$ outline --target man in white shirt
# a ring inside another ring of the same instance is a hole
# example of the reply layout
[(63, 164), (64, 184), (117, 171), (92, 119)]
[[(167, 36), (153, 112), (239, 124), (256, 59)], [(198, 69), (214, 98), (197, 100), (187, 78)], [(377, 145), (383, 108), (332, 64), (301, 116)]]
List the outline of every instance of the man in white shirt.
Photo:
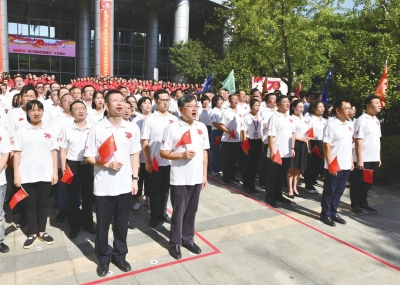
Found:
[(83, 101), (87, 108), (87, 113), (90, 114), (93, 112), (92, 105), (94, 89), (91, 85), (87, 85), (82, 88), (83, 96)]
[[(25, 85), (23, 78), (19, 75), (16, 75), (14, 79), (14, 89), (20, 92)], [(5, 106), (7, 112), (13, 108), (12, 105), (13, 96), (19, 92), (13, 93), (15, 92), (8, 92), (8, 93), (6, 96), (6, 101)]]
[[(170, 242), (170, 255), (176, 259), (181, 259), (180, 245), (184, 247), (195, 254), (200, 254), (202, 249), (194, 243), (194, 229), (195, 218), (198, 207), (200, 192), (207, 184), (207, 166), (208, 162), (207, 149), (209, 149), (209, 141), (207, 129), (203, 123), (196, 121), (198, 108), (196, 104), (196, 97), (192, 95), (184, 95), (178, 101), (178, 105), (182, 114), (182, 118), (167, 127), (164, 133), (160, 153), (162, 158), (171, 160), (171, 200), (173, 211), (171, 221)], [(178, 144), (186, 133), (190, 134), (191, 142), (187, 144)]]
[(377, 211), (369, 206), (367, 200), (368, 196), (368, 192), (371, 186), (372, 185), (363, 181), (363, 172), (369, 170), (373, 170), (373, 177), (376, 177), (376, 173), (381, 165), (380, 148), (381, 128), (379, 120), (376, 116), (381, 110), (381, 105), (379, 96), (371, 95), (364, 99), (365, 111), (355, 122), (354, 127), (355, 150), (354, 151), (354, 170), (351, 177), (350, 191), (351, 205), (353, 212), (359, 215), (363, 215), (363, 210), (364, 210), (370, 213), (377, 213)]
[(11, 151), (11, 146), (9, 137), (7, 132), (5, 128), (0, 127), (0, 138), (2, 138), (0, 141), (0, 253), (6, 253), (9, 251), (9, 247), (4, 243), (5, 231), (5, 221), (4, 217), (5, 217), (3, 209), (5, 198), (7, 187), (6, 173), (7, 163), (8, 158)]
[[(109, 270), (110, 260), (121, 270), (127, 272), (131, 270), (131, 266), (125, 261), (128, 250), (127, 244), (128, 220), (132, 202), (132, 195), (136, 195), (138, 188), (138, 177), (140, 146), (140, 132), (138, 127), (122, 119), (125, 101), (121, 92), (112, 89), (105, 95), (105, 100), (108, 111), (108, 117), (102, 120), (91, 129), (87, 139), (84, 156), (84, 162), (94, 165), (94, 192), (96, 208), (96, 216), (97, 226), (96, 231), (95, 252), (99, 262), (96, 273), (101, 277), (105, 277)], [(108, 232), (113, 219), (113, 227), (114, 237), (113, 248), (108, 243)], [(104, 161), (100, 156), (99, 149), (102, 145), (106, 151), (102, 154), (111, 153)]]
[[(348, 121), (351, 111), (351, 107), (350, 103), (344, 100), (340, 100), (334, 104), (333, 109), (336, 113), (336, 118), (329, 121), (324, 131), (323, 145), (325, 160), (324, 164), (325, 172), (324, 186), (321, 201), (321, 205), (322, 209), (320, 215), (320, 220), (324, 223), (332, 227), (336, 226), (336, 222), (342, 224), (346, 224), (346, 221), (337, 214), (337, 210), (339, 205), (340, 199), (345, 189), (346, 183), (350, 174), (353, 169), (352, 144), (353, 131), (353, 125)], [(338, 171), (329, 171), (329, 166), (336, 157), (340, 170)]]

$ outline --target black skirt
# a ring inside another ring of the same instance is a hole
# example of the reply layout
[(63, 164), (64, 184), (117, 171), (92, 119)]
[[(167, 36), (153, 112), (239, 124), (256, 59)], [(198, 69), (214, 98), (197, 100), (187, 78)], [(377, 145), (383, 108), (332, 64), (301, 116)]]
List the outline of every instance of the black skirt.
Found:
[(305, 142), (296, 140), (294, 150), (295, 148), (295, 157), (292, 157), (291, 160), (290, 164), (290, 168), (296, 168), (301, 170), (302, 173), (306, 168), (307, 166), (307, 159), (309, 154), (308, 151), (307, 143)]

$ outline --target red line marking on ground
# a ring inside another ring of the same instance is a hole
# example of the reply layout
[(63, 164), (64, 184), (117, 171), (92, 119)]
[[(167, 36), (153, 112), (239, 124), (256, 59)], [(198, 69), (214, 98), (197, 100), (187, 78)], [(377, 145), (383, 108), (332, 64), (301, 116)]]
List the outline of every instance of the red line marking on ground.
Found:
[(252, 200), (257, 203), (266, 207), (272, 210), (305, 226), (313, 230), (334, 240), (342, 244), (363, 254), (389, 267), (397, 271), (400, 271), (400, 267), (398, 267), (380, 258), (361, 249), (342, 240), (310, 225), (287, 214), (275, 208), (271, 207), (271, 206), (252, 197), (232, 187), (223, 184), (217, 180), (210, 177), (208, 179), (226, 188), (244, 196)]

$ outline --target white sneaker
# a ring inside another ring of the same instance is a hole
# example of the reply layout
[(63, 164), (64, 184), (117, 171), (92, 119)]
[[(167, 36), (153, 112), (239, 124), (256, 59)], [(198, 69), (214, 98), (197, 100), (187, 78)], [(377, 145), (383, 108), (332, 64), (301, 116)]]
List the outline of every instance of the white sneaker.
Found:
[(219, 176), (219, 173), (215, 172), (213, 172), (212, 170), (211, 175), (215, 176)]
[(141, 204), (136, 202), (133, 207), (133, 211), (134, 210), (136, 211), (140, 209), (141, 205)]

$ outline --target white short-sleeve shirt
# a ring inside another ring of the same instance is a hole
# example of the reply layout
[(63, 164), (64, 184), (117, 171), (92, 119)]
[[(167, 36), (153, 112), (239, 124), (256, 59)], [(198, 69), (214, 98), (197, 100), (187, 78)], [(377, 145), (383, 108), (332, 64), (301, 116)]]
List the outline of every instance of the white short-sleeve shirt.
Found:
[(299, 117), (295, 115), (293, 115), (291, 116), (294, 122), (295, 126), (295, 130), (296, 138), (304, 138), (305, 136), (305, 134), (308, 130), (308, 122), (306, 118), (305, 119), (303, 115), (300, 115)]
[(224, 142), (240, 142), (240, 133), (243, 115), (237, 110), (235, 111), (231, 108), (230, 107), (228, 108), (222, 112), (220, 124), (224, 125), (229, 131), (230, 133), (233, 129), (235, 134), (236, 138), (230, 137), (230, 134), (228, 134), (224, 132), (221, 140)]
[(27, 115), (25, 111), (21, 108), (16, 108), (11, 110), (10, 110), (7, 115), (7, 130), (12, 138), (15, 136), (17, 129), (27, 124)]
[(266, 128), (264, 128), (264, 124), (268, 124), (269, 120), (274, 113), (276, 112), (276, 108), (272, 109), (268, 107), (267, 107), (259, 112), (261, 117), (262, 117), (262, 125), (263, 123), (262, 136), (263, 142), (264, 144), (268, 144), (268, 129)]
[[(211, 123), (214, 123), (212, 122), (219, 124), (221, 120), (222, 110), (217, 108), (218, 107), (214, 107), (211, 111), (210, 116)], [(212, 130), (217, 130), (217, 128), (215, 128), (213, 124), (211, 124), (212, 128)]]
[(245, 134), (247, 138), (252, 139), (262, 139), (262, 134), (263, 122), (262, 118), (259, 113), (255, 115), (257, 116), (253, 116), (250, 112), (243, 117), (241, 130), (245, 131)]
[(324, 129), (326, 125), (326, 121), (325, 119), (321, 117), (317, 117), (313, 115), (310, 115), (308, 122), (308, 129), (313, 128), (314, 138), (311, 138), (311, 140), (323, 140), (324, 133)]
[[(292, 117), (286, 114), (287, 113), (283, 114), (279, 112), (275, 112), (271, 117), (268, 124), (268, 136), (274, 136), (274, 148), (275, 154), (279, 150), (281, 158), (287, 158), (292, 156), (292, 136), (295, 131), (295, 125)], [(268, 152), (267, 154), (270, 158), (270, 150), (268, 147)]]
[[(10, 141), (9, 135), (7, 131), (4, 127), (0, 127), (0, 153), (1, 155), (10, 153), (12, 151)], [(0, 185), (3, 185), (7, 183), (6, 176), (6, 167), (5, 167), (1, 170), (0, 175)]]
[(91, 129), (92, 125), (88, 123), (86, 125), (83, 129), (78, 128), (73, 121), (71, 124), (61, 130), (60, 148), (67, 149), (67, 154), (66, 159), (73, 161), (83, 161), (84, 155), (85, 146), (89, 131)]
[[(131, 121), (132, 124), (136, 124), (139, 127), (140, 133), (141, 134), (142, 129), (145, 117), (140, 113), (138, 113), (136, 117)], [(144, 153), (145, 152), (141, 151), (140, 158), (140, 163), (145, 163), (145, 158)]]
[(211, 109), (205, 110), (207, 109), (200, 108), (199, 111), (199, 116), (198, 121), (201, 122), (207, 126), (211, 126)]
[[(363, 139), (362, 148), (362, 156), (363, 162), (375, 162), (380, 161), (380, 146), (381, 130), (381, 126), (379, 121), (376, 116), (372, 116), (364, 113), (354, 122), (354, 139)], [(357, 157), (354, 150), (354, 161), (357, 162)]]
[(84, 157), (95, 157), (99, 159), (98, 149), (112, 134), (114, 137), (117, 150), (112, 156), (109, 161), (116, 161), (124, 163), (119, 171), (117, 171), (103, 167), (98, 166), (94, 166), (94, 195), (99, 196), (115, 196), (131, 192), (132, 178), (132, 169), (130, 159), (130, 155), (140, 152), (140, 132), (137, 126), (123, 120), (118, 128), (111, 124), (108, 119), (105, 118), (90, 129), (86, 143)]
[[(194, 158), (190, 159), (182, 159), (172, 160), (171, 162), (170, 185), (192, 185), (201, 184), (203, 180), (203, 166), (204, 150), (205, 150), (210, 148), (208, 134), (206, 126), (202, 122), (195, 121), (190, 125), (180, 119), (178, 121), (171, 124), (165, 131), (163, 135), (161, 150), (170, 150), (173, 152), (183, 152), (187, 150), (192, 150), (196, 152)], [(176, 145), (181, 139), (183, 134), (188, 131), (189, 129), (192, 143), (187, 145), (180, 145), (177, 149)]]
[(58, 150), (57, 137), (55, 132), (47, 123), (42, 123), (41, 127), (37, 129), (33, 128), (31, 124), (28, 123), (18, 129), (14, 138), (14, 151), (21, 151), (21, 158), (19, 168), (19, 174), (21, 178), (21, 183), (47, 182), (51, 182), (53, 171), (53, 162), (51, 152), (53, 150)]
[[(336, 118), (329, 121), (324, 131), (324, 135), (323, 142), (330, 144), (331, 157), (332, 161), (337, 156), (338, 163), (341, 170), (350, 170), (352, 166), (353, 162), (352, 155), (352, 139), (354, 130), (352, 124), (348, 121), (343, 122)], [(328, 170), (328, 165), (326, 159), (324, 161), (324, 168)]]
[(178, 120), (178, 118), (172, 114), (168, 113), (164, 116), (157, 111), (149, 115), (144, 121), (141, 133), (141, 139), (143, 140), (145, 139), (149, 141), (150, 153), (150, 158), (152, 162), (155, 156), (159, 166), (167, 166), (171, 164), (169, 160), (160, 157), (160, 152), (161, 142), (163, 137), (164, 131), (168, 126)]

